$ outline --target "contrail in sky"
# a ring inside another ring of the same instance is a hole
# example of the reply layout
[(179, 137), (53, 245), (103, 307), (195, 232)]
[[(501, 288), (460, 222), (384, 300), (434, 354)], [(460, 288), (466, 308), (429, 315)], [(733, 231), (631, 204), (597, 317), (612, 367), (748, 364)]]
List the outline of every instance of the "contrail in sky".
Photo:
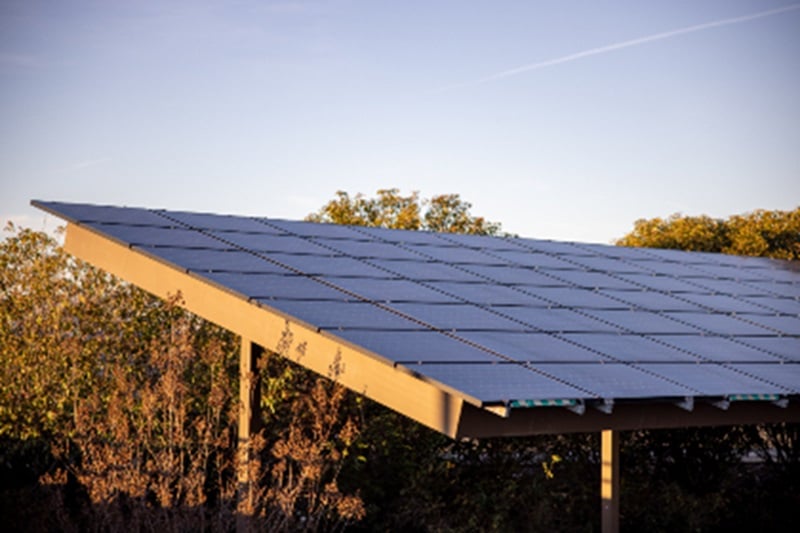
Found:
[(723, 19), (660, 33), (586, 50), (552, 59), (524, 65), (497, 73), (475, 80), (441, 87), (437, 92), (444, 92), (454, 89), (474, 86), (501, 79), (518, 75), (522, 73), (570, 62), (581, 59), (647, 43), (667, 39), (681, 35), (718, 27), (741, 23), (786, 12), (800, 9), (800, 3), (795, 3), (787, 6), (741, 16)]

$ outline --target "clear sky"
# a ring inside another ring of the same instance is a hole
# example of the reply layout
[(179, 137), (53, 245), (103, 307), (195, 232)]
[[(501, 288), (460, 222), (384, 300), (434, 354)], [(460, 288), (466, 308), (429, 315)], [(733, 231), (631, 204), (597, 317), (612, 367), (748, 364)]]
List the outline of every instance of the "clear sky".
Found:
[(790, 0), (538, 1), (253, 1), (211, 2), (162, 0), (53, 2), (4, 0), (0, 2), (0, 221), (12, 220), (37, 229), (54, 222), (27, 205), (31, 198), (243, 214), (298, 219), (319, 208), (339, 190), (370, 195), (380, 188), (395, 187), (424, 196), (455, 192), (473, 204), (473, 212), (503, 223), (504, 230), (531, 237), (610, 243), (630, 230), (635, 219), (682, 213), (723, 217), (756, 209), (791, 209), (800, 205), (800, 4)]

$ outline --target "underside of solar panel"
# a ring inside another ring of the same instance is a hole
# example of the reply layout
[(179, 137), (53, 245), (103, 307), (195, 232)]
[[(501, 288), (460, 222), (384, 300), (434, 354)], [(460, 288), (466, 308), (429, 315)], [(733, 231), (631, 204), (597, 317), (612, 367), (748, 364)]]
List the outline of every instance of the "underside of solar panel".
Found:
[(449, 435), (521, 434), (611, 428), (651, 427), (797, 419), (800, 390), (800, 266), (793, 261), (504, 237), (473, 236), (147, 209), (36, 201), (32, 204), (68, 221), (66, 247), (69, 252), (162, 297), (180, 292), (188, 309), (322, 374), (337, 366), (336, 378), (349, 387)]

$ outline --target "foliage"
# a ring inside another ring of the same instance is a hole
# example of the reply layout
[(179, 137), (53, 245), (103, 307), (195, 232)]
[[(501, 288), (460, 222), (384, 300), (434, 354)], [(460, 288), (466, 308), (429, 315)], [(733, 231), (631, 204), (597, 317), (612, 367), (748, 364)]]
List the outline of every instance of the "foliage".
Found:
[(726, 220), (711, 218), (707, 216), (685, 216), (675, 214), (665, 219), (659, 218), (636, 220), (633, 231), (617, 241), (617, 245), (661, 248), (723, 253), (800, 260), (800, 207), (791, 211), (774, 211), (758, 210), (745, 214), (732, 216)]
[(329, 202), (316, 213), (309, 215), (306, 219), (310, 221), (409, 230), (418, 230), (485, 235), (497, 235), (502, 227), (499, 223), (488, 222), (484, 218), (470, 215), (471, 204), (462, 200), (458, 194), (444, 194), (421, 200), (416, 191), (408, 196), (401, 196), (398, 189), (382, 189), (377, 191), (377, 198), (366, 198), (360, 193), (352, 197), (345, 191), (336, 192), (337, 197)]
[[(235, 444), (238, 407), (238, 341), (233, 335), (178, 308), (179, 296), (166, 303), (68, 256), (46, 234), (8, 226), (10, 236), (0, 243), (0, 517), (7, 528), (29, 530), (231, 530), (238, 513)], [(279, 531), (335, 529), (364, 515), (360, 498), (338, 490), (337, 476), (358, 430), (354, 420), (340, 415), (343, 389), (333, 381), (296, 371), (297, 381), (276, 379), (269, 370), (286, 365), (268, 365), (276, 356), (264, 358), (262, 398), (280, 415), (256, 439), (249, 467), (254, 468), (255, 490), (261, 497), (250, 510), (252, 528)], [(303, 385), (287, 392), (298, 381)]]

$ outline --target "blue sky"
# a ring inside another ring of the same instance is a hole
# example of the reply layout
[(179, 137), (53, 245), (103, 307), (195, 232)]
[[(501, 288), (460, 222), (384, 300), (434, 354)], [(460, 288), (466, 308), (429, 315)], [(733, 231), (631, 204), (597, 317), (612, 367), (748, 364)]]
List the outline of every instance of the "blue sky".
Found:
[(55, 223), (27, 205), (31, 198), (246, 214), (298, 219), (319, 208), (339, 190), (369, 194), (390, 186), (427, 195), (456, 192), (473, 204), (473, 212), (503, 224), (505, 230), (524, 236), (606, 243), (630, 231), (634, 220), (679, 212), (722, 217), (756, 209), (793, 209), (800, 203), (800, 4), (784, 0), (558, 1), (380, 1), (280, 2), (100, 1), (48, 2), (5, 0), (0, 3), (0, 221), (12, 220), (37, 229)]

